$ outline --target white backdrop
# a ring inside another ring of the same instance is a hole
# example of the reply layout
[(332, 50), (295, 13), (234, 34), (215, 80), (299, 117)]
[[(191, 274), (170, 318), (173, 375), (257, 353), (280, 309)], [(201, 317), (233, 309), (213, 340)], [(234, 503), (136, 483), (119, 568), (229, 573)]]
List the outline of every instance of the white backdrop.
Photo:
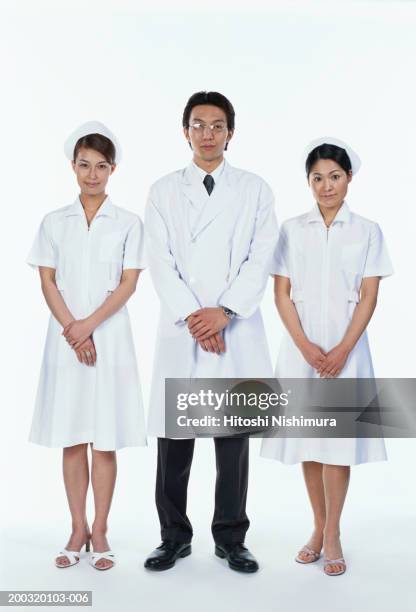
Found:
[[(110, 541), (120, 558), (117, 568), (103, 575), (84, 564), (60, 572), (53, 567), (53, 556), (67, 541), (70, 525), (61, 475), (61, 451), (29, 445), (27, 441), (49, 312), (41, 294), (38, 276), (23, 263), (43, 214), (72, 202), (77, 193), (76, 181), (62, 150), (64, 138), (80, 123), (96, 118), (115, 131), (123, 146), (123, 160), (110, 180), (108, 190), (114, 202), (142, 215), (149, 185), (161, 175), (187, 164), (191, 153), (182, 135), (181, 116), (188, 97), (200, 89), (217, 90), (229, 97), (236, 109), (236, 132), (227, 154), (229, 163), (261, 174), (275, 190), (278, 220), (304, 212), (313, 204), (302, 170), (301, 157), (305, 144), (320, 135), (333, 135), (348, 141), (359, 153), (364, 164), (350, 187), (348, 202), (353, 211), (378, 221), (385, 233), (396, 275), (382, 282), (378, 307), (368, 330), (378, 377), (414, 377), (414, 247), (416, 154), (415, 90), (416, 10), (415, 2), (263, 2), (211, 1), (209, 7), (189, 2), (88, 2), (3, 3), (0, 30), (1, 74), (1, 158), (2, 364), (1, 474), (2, 478), (0, 589), (93, 588), (95, 611), (113, 610), (122, 597), (124, 609), (183, 610), (183, 597), (205, 609), (229, 610), (231, 599), (238, 608), (330, 610), (336, 596), (338, 610), (357, 608), (389, 610), (395, 605), (410, 611), (416, 498), (414, 482), (415, 441), (388, 440), (389, 462), (355, 467), (345, 511), (342, 536), (349, 569), (344, 577), (330, 582), (318, 566), (305, 568), (293, 563), (293, 555), (309, 536), (311, 521), (299, 466), (287, 467), (258, 457), (259, 441), (252, 441), (248, 513), (253, 523), (246, 540), (262, 564), (262, 572), (248, 578), (227, 570), (213, 557), (209, 526), (213, 509), (214, 461), (212, 441), (198, 441), (189, 490), (189, 511), (195, 531), (195, 554), (169, 572), (154, 576), (141, 569), (145, 555), (158, 544), (158, 522), (154, 504), (155, 446), (119, 452), (119, 477), (110, 522)], [(146, 404), (149, 392), (158, 304), (148, 273), (144, 273), (129, 304)], [(283, 329), (276, 316), (270, 284), (262, 306), (274, 361)]]

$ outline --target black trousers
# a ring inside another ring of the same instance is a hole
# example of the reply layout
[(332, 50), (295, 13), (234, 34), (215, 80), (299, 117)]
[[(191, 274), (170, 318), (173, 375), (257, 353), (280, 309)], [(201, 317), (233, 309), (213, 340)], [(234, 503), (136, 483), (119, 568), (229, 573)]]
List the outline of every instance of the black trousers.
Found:
[[(249, 438), (233, 437), (231, 438), (215, 438), (216, 466), (217, 471), (215, 493), (215, 509), (211, 528), (215, 543), (226, 544), (236, 542), (243, 542), (250, 523), (246, 514), (246, 504), (248, 481)], [(158, 438), (158, 451), (156, 493), (156, 504), (160, 520), (162, 540), (168, 539), (184, 543), (190, 542), (193, 534), (192, 525), (186, 513), (187, 497), (187, 490), (195, 443), (194, 439), (175, 440), (164, 438)]]

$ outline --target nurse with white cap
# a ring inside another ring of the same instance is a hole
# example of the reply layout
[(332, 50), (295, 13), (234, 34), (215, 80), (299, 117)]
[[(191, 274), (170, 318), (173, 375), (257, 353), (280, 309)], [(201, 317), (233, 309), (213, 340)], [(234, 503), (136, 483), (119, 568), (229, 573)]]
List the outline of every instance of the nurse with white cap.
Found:
[[(376, 305), (380, 279), (392, 274), (393, 270), (379, 224), (351, 212), (345, 200), (349, 184), (360, 167), (360, 158), (347, 144), (335, 138), (325, 137), (311, 142), (305, 153), (307, 179), (316, 203), (311, 211), (286, 221), (282, 227), (271, 270), (275, 280), (275, 297), (278, 311), (288, 332), (281, 345), (275, 372), (277, 378), (372, 378), (374, 374), (366, 329)], [(386, 459), (384, 440), (377, 438), (368, 439), (338, 438), (264, 438), (261, 455), (289, 464), (301, 462), (314, 517), (314, 530), (310, 539), (298, 554), (295, 560), (304, 564), (317, 561), (324, 548), (324, 572), (331, 576), (343, 574), (346, 568), (339, 537), (341, 513), (347, 492), (351, 465)]]
[[(145, 267), (143, 251), (143, 227), (139, 216), (113, 204), (106, 193), (106, 185), (121, 156), (120, 147), (114, 135), (101, 123), (91, 121), (80, 126), (65, 142), (64, 152), (71, 161), (81, 193), (72, 204), (51, 212), (44, 217), (27, 260), (30, 265), (39, 269), (44, 296), (51, 312), (30, 437), (30, 441), (47, 447), (63, 447), (63, 474), (72, 520), (72, 532), (68, 544), (55, 559), (56, 567), (66, 568), (79, 562), (81, 547), (93, 545), (90, 563), (97, 569), (104, 570), (113, 567), (116, 559), (106, 540), (107, 521), (116, 477), (116, 448), (146, 445), (142, 399), (133, 340), (126, 303), (134, 292), (140, 271)], [(86, 498), (90, 475), (87, 449), (91, 444), (91, 479), (95, 505), (95, 515), (91, 533), (86, 516)]]

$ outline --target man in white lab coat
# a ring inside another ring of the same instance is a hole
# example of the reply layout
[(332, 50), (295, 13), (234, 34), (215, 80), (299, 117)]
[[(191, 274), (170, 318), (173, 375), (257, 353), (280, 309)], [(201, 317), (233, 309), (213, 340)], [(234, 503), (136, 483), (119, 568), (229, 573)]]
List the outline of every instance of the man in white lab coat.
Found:
[[(146, 208), (145, 227), (150, 273), (161, 302), (161, 309), (149, 413), (149, 433), (158, 437), (158, 456), (156, 501), (161, 527), (162, 543), (146, 560), (145, 567), (154, 570), (170, 569), (178, 558), (191, 554), (192, 527), (186, 512), (187, 489), (195, 440), (166, 438), (164, 385), (166, 378), (263, 378), (274, 376), (259, 306), (266, 286), (271, 258), (278, 234), (272, 191), (263, 179), (253, 174), (230, 166), (222, 156), (234, 132), (234, 109), (227, 98), (216, 92), (198, 92), (189, 99), (183, 114), (184, 134), (193, 152), (193, 159), (187, 168), (165, 175), (152, 186)], [(230, 568), (244, 572), (256, 572), (259, 564), (243, 544), (249, 521), (245, 512), (248, 480), (248, 437), (215, 438), (217, 473), (214, 515), (212, 525), (216, 556), (227, 559)]]

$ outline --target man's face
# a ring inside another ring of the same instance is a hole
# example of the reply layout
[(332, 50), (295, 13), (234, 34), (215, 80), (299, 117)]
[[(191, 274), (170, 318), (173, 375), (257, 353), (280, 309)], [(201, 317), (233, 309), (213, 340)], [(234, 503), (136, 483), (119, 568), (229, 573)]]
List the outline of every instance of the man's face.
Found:
[(231, 139), (234, 131), (227, 128), (227, 120), (225, 112), (219, 107), (211, 105), (197, 105), (192, 110), (189, 122), (189, 127), (184, 128), (184, 133), (194, 152), (194, 156), (208, 162), (222, 157), (226, 145)]

